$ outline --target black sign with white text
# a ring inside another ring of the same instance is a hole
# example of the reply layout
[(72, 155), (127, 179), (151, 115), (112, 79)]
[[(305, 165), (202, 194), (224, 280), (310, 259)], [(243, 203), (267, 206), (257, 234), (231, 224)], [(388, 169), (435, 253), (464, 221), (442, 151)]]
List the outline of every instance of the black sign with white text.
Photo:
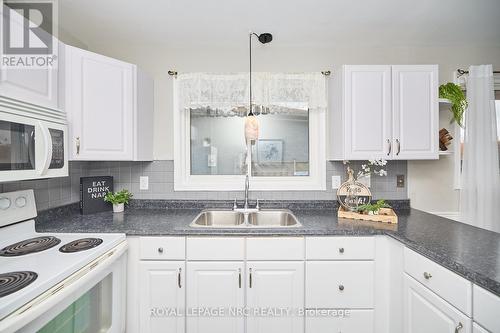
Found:
[(109, 192), (113, 192), (113, 177), (109, 176), (96, 176), (92, 177), (80, 177), (80, 211), (83, 215), (112, 210), (112, 205), (104, 200), (105, 195)]

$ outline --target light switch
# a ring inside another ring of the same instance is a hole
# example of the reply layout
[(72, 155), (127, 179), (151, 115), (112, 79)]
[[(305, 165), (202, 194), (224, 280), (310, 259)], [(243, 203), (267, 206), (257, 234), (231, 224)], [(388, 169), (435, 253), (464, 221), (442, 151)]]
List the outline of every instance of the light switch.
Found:
[(140, 179), (140, 190), (148, 190), (149, 188), (149, 177), (147, 176), (141, 176)]
[(341, 183), (341, 177), (339, 176), (333, 176), (331, 177), (332, 181), (332, 189), (338, 189), (340, 187)]

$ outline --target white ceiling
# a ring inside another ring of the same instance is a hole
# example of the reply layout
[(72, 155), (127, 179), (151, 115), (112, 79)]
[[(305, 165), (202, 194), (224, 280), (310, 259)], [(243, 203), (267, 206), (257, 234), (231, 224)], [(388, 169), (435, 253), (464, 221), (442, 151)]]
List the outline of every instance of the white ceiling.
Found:
[(250, 30), (261, 32), (271, 32), (274, 36), (273, 44), (290, 46), (303, 45), (316, 45), (328, 47), (358, 44), (373, 46), (455, 45), (459, 44), (500, 46), (500, 0), (162, 0), (59, 0), (60, 24), (65, 30), (86, 44), (99, 43), (121, 43), (165, 45), (175, 47), (185, 47), (201, 45), (247, 45), (246, 33)]

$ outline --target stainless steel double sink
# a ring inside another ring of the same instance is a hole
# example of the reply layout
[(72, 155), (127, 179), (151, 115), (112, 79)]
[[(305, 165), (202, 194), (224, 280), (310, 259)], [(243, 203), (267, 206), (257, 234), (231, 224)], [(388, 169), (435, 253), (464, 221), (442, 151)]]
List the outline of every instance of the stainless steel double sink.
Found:
[(261, 210), (253, 212), (245, 213), (232, 210), (211, 210), (203, 210), (193, 221), (190, 225), (191, 227), (210, 228), (291, 228), (303, 226), (300, 223), (290, 210), (283, 209), (277, 210)]

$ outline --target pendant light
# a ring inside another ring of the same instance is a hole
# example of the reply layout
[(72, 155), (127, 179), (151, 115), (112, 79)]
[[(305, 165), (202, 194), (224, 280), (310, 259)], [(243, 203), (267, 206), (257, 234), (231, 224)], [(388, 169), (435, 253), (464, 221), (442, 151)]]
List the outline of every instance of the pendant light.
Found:
[(253, 112), (252, 87), (252, 36), (256, 36), (261, 43), (264, 44), (271, 42), (273, 38), (270, 33), (263, 33), (259, 35), (250, 31), (249, 36), (249, 111), (245, 120), (245, 137), (247, 144), (250, 144), (259, 138), (259, 125), (258, 121)]

